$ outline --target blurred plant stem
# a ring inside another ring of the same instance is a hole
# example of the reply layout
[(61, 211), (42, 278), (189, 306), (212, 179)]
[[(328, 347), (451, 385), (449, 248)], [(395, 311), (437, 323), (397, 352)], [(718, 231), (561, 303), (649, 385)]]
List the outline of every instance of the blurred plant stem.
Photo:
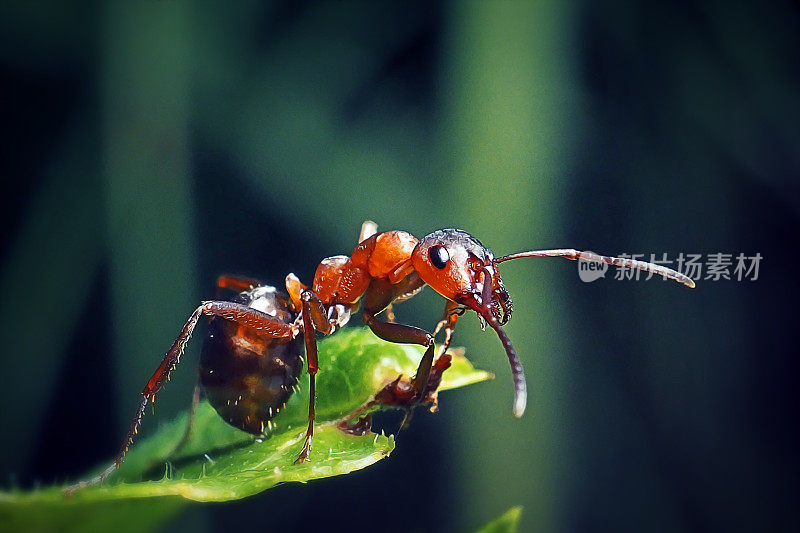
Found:
[[(560, 243), (561, 197), (566, 171), (565, 158), (566, 140), (565, 107), (569, 105), (569, 41), (570, 11), (562, 2), (494, 3), (473, 2), (453, 8), (450, 49), (456, 54), (450, 73), (451, 104), (447, 134), (452, 159), (449, 171), (456, 179), (452, 192), (461, 211), (454, 216), (456, 226), (473, 228), (497, 254)], [(512, 497), (527, 509), (525, 530), (556, 530), (559, 498), (564, 491), (559, 452), (564, 438), (556, 413), (562, 401), (558, 397), (563, 371), (556, 340), (567, 325), (549, 303), (557, 299), (558, 289), (539, 269), (533, 290), (531, 262), (504, 265), (504, 281), (527, 320), (524, 324), (512, 321), (507, 328), (527, 370), (530, 391), (528, 411), (520, 421), (511, 416), (511, 381), (499, 340), (489, 333), (468, 341), (497, 371), (496, 393), (473, 396), (458, 432), (470, 432), (477, 437), (456, 445), (455, 465), (472, 465), (467, 469), (453, 469), (461, 474), (462, 501), (482, 502), (480, 506), (468, 506), (460, 516), (462, 529), (499, 513), (511, 501), (503, 486), (526, 488)], [(503, 457), (496, 457), (499, 449), (508, 450)]]
[[(186, 2), (152, 3), (111, 3), (105, 6), (103, 28), (103, 55), (101, 61), (101, 96), (104, 146), (105, 209), (109, 260), (109, 278), (117, 399), (121, 407), (116, 425), (120, 435), (130, 422), (144, 376), (152, 372), (173, 339), (183, 317), (190, 313), (197, 301), (197, 258), (192, 216), (193, 207), (188, 128), (189, 106), (189, 61), (191, 57), (190, 10)], [(160, 412), (170, 414), (186, 404), (188, 393), (160, 396)], [(196, 373), (188, 369), (175, 373), (181, 391), (190, 389)]]
[[(145, 376), (154, 370), (182, 323), (197, 303), (195, 236), (192, 226), (191, 172), (188, 154), (188, 73), (189, 41), (186, 6), (181, 1), (164, 4), (107, 5), (104, 29), (103, 105), (105, 201), (112, 305), (113, 337), (118, 398), (122, 405), (129, 404), (117, 422), (119, 431), (126, 427), (142, 386), (133, 376)], [(181, 372), (175, 376), (193, 374)]]

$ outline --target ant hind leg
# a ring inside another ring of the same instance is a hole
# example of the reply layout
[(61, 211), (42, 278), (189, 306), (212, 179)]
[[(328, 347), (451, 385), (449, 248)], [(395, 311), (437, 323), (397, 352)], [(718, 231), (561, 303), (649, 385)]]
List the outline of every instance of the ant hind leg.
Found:
[(243, 276), (227, 274), (223, 274), (218, 277), (216, 284), (216, 297), (220, 299), (220, 293), (224, 290), (228, 290), (238, 292), (249, 291), (256, 287), (263, 285), (263, 283), (257, 279)]
[(279, 321), (268, 315), (257, 310), (238, 303), (223, 301), (205, 301), (191, 315), (160, 364), (142, 391), (139, 405), (135, 416), (128, 430), (120, 450), (110, 466), (94, 478), (71, 485), (64, 490), (69, 494), (79, 489), (101, 483), (122, 464), (138, 433), (146, 405), (153, 400), (179, 361), (190, 338), (201, 316), (218, 316), (245, 326), (259, 329), (263, 335), (278, 338), (295, 337), (299, 332), (297, 326)]

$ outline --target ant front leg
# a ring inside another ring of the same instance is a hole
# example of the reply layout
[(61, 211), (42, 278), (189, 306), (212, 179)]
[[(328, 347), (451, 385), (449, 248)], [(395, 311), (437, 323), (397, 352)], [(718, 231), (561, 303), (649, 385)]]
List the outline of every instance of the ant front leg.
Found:
[(458, 304), (450, 300), (447, 300), (442, 320), (438, 321), (433, 333), (434, 338), (443, 327), (445, 330), (445, 340), (439, 351), (437, 359), (443, 356), (450, 347), (454, 330), (458, 319), (462, 311)]
[(293, 338), (300, 332), (297, 326), (279, 321), (264, 313), (241, 304), (224, 301), (205, 301), (191, 315), (159, 366), (142, 391), (142, 396), (135, 416), (129, 428), (120, 450), (111, 465), (97, 476), (87, 481), (80, 482), (67, 488), (67, 492), (101, 483), (122, 464), (138, 433), (145, 408), (148, 402), (152, 401), (179, 361), (190, 338), (199, 320), (202, 315), (220, 317), (244, 326), (258, 330), (262, 335), (275, 338)]
[(434, 356), (434, 337), (426, 331), (416, 327), (382, 321), (376, 318), (372, 313), (365, 311), (363, 315), (364, 321), (377, 336), (389, 342), (415, 344), (426, 346), (426, 350), (418, 366), (416, 374), (408, 388), (401, 388), (399, 379), (393, 392), (394, 397), (392, 403), (409, 407), (424, 398), (425, 396)]
[(333, 332), (334, 327), (327, 317), (326, 309), (324, 304), (316, 293), (306, 288), (301, 292), (303, 328), (306, 346), (307, 366), (309, 377), (309, 399), (308, 424), (303, 447), (295, 463), (307, 461), (312, 445), (315, 414), (315, 377), (318, 370), (317, 344), (315, 334), (315, 330), (327, 335)]

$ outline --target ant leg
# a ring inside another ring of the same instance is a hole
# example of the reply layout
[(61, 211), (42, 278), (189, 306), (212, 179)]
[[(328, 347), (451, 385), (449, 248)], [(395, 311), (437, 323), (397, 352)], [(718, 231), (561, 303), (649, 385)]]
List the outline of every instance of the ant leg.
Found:
[(315, 376), (318, 370), (317, 345), (315, 335), (315, 329), (327, 335), (333, 332), (333, 326), (327, 318), (324, 304), (313, 291), (306, 289), (300, 294), (303, 310), (303, 325), (306, 347), (307, 365), (310, 386), (309, 393), (308, 423), (305, 440), (301, 451), (295, 463), (307, 461), (312, 446), (315, 412)]
[(238, 292), (248, 291), (263, 284), (262, 282), (253, 278), (236, 275), (224, 274), (219, 276), (216, 283), (216, 287), (219, 294), (219, 290), (226, 289)]
[(447, 300), (442, 320), (438, 321), (433, 333), (434, 338), (440, 330), (444, 327), (445, 331), (445, 339), (443, 344), (440, 348), (437, 358), (442, 357), (450, 346), (452, 341), (453, 332), (459, 317), (459, 306), (454, 302)]
[(173, 369), (177, 364), (201, 316), (218, 316), (245, 326), (258, 330), (262, 335), (275, 338), (294, 337), (299, 333), (297, 326), (279, 321), (268, 315), (257, 310), (238, 303), (223, 301), (205, 301), (191, 315), (159, 366), (142, 391), (142, 397), (135, 416), (129, 428), (120, 450), (111, 465), (100, 474), (90, 480), (78, 483), (67, 488), (67, 493), (77, 489), (101, 483), (122, 464), (138, 432), (147, 402), (153, 400)]
[(366, 220), (362, 224), (358, 241), (359, 244), (373, 235), (377, 232), (378, 224), (370, 220)]
[(416, 344), (428, 347), (425, 352), (420, 362), (415, 376), (408, 391), (398, 390), (399, 395), (404, 397), (398, 399), (410, 404), (424, 398), (433, 361), (434, 351), (434, 340), (433, 335), (417, 327), (385, 322), (378, 319), (372, 314), (365, 311), (363, 315), (364, 321), (377, 336), (389, 342)]
[[(220, 298), (222, 290), (229, 290), (239, 292), (251, 290), (256, 287), (261, 286), (262, 282), (253, 278), (237, 275), (227, 274), (223, 274), (218, 277), (216, 284), (216, 297)], [(169, 455), (173, 457), (180, 453), (192, 437), (195, 420), (201, 392), (201, 386), (198, 378), (193, 391), (189, 418), (184, 435)]]

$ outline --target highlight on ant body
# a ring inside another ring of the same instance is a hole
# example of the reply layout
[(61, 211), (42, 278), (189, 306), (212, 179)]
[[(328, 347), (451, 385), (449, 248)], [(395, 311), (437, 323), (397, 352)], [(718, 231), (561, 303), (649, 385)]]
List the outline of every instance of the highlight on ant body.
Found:
[[(497, 269), (502, 262), (525, 257), (559, 257), (652, 272), (694, 288), (694, 282), (683, 274), (660, 265), (568, 249), (526, 251), (496, 258), (479, 240), (461, 229), (438, 229), (419, 240), (407, 232), (397, 230), (378, 233), (376, 223), (367, 220), (362, 226), (359, 242), (351, 254), (328, 257), (319, 263), (311, 286), (304, 285), (293, 273), (285, 278), (285, 293), (254, 279), (228, 275), (219, 276), (217, 288), (235, 293), (231, 299), (205, 301), (192, 313), (162, 361), (142, 391), (139, 406), (121, 448), (111, 465), (96, 478), (76, 484), (72, 489), (100, 483), (122, 463), (137, 434), (146, 405), (152, 401), (177, 364), (201, 316), (209, 316), (209, 327), (201, 353), (199, 379), (194, 396), (194, 407), (201, 391), (215, 410), (229, 425), (260, 437), (296, 389), (305, 356), (310, 388), (307, 429), (296, 463), (308, 460), (313, 440), (315, 412), (315, 377), (318, 371), (316, 331), (328, 336), (347, 323), (352, 313), (360, 310), (364, 322), (381, 340), (425, 346), (425, 350), (414, 377), (409, 381), (395, 380), (375, 395), (409, 411), (432, 397), (449, 360), (445, 352), (451, 344), (458, 317), (471, 310), (497, 333), (510, 363), (514, 386), (513, 415), (521, 418), (527, 405), (527, 387), (521, 362), (503, 327), (511, 318), (514, 305)], [(415, 296), (426, 284), (446, 299), (443, 316), (432, 332), (417, 327), (395, 323), (391, 306)], [(444, 339), (435, 362), (435, 336), (444, 328)]]

